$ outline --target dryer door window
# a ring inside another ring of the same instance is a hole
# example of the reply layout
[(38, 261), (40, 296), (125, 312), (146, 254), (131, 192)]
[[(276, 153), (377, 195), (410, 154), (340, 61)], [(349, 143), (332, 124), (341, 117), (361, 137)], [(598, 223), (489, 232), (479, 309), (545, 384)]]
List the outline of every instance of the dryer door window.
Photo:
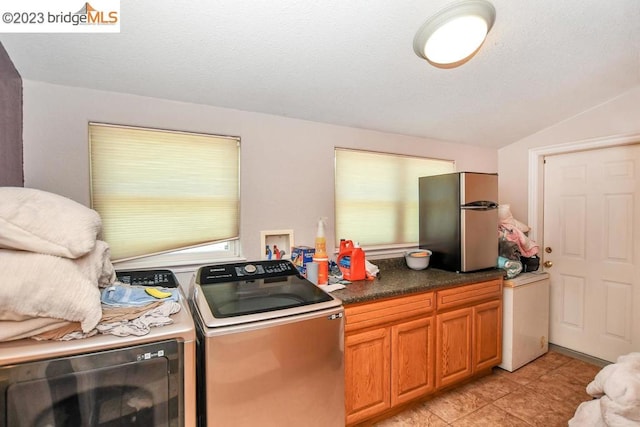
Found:
[(163, 342), (82, 355), (28, 363), (0, 368), (0, 406), (0, 427), (58, 427), (79, 426), (96, 427), (125, 426), (161, 426), (178, 425), (177, 420), (181, 417), (182, 376), (176, 374), (180, 367), (178, 344), (172, 340)]
[(9, 426), (131, 426), (153, 426), (168, 425), (167, 401), (168, 397), (167, 359), (157, 358), (134, 363), (95, 370), (70, 374), (14, 384), (9, 387), (7, 397), (8, 422)]

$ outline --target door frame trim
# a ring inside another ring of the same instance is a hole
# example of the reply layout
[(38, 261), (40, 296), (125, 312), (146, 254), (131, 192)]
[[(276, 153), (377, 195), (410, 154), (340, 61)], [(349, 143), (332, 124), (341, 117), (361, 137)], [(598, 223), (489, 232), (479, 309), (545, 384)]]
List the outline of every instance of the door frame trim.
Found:
[(559, 154), (636, 144), (640, 143), (640, 133), (617, 135), (580, 140), (572, 142), (552, 145), (536, 148), (530, 148), (528, 152), (528, 184), (529, 188), (528, 195), (528, 223), (532, 228), (529, 237), (540, 244), (540, 248), (544, 246), (543, 238), (544, 234), (544, 220), (543, 216), (544, 208), (544, 157), (548, 155)]

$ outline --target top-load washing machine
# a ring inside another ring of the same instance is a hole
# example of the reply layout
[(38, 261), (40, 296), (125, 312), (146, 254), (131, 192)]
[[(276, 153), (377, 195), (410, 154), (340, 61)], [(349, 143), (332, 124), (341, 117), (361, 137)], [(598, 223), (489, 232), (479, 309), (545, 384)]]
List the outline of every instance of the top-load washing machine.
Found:
[(340, 300), (301, 276), (296, 268), (290, 261), (281, 260), (261, 261), (202, 266), (194, 276), (192, 304), (198, 339), (198, 420), (200, 426), (295, 426), (344, 427), (344, 309)]

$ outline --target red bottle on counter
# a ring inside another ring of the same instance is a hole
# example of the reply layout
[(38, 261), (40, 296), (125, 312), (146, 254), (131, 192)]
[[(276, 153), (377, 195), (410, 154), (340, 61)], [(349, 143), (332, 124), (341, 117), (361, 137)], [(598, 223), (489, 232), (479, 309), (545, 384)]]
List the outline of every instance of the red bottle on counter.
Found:
[(344, 279), (351, 281), (363, 280), (366, 278), (365, 259), (364, 251), (350, 240), (341, 239), (339, 253), (337, 259), (337, 263), (342, 273)]

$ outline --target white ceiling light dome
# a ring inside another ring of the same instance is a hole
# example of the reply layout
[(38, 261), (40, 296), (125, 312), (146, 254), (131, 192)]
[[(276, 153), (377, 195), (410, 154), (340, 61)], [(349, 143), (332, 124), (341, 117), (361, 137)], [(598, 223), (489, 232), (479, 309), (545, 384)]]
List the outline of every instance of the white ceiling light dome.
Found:
[(423, 24), (414, 37), (413, 46), (417, 55), (425, 59), (435, 66), (443, 68), (451, 68), (461, 65), (469, 60), (479, 49), (492, 27), (495, 20), (496, 12), (492, 4), (485, 0), (465, 0), (453, 4), (443, 9), (431, 17)]

